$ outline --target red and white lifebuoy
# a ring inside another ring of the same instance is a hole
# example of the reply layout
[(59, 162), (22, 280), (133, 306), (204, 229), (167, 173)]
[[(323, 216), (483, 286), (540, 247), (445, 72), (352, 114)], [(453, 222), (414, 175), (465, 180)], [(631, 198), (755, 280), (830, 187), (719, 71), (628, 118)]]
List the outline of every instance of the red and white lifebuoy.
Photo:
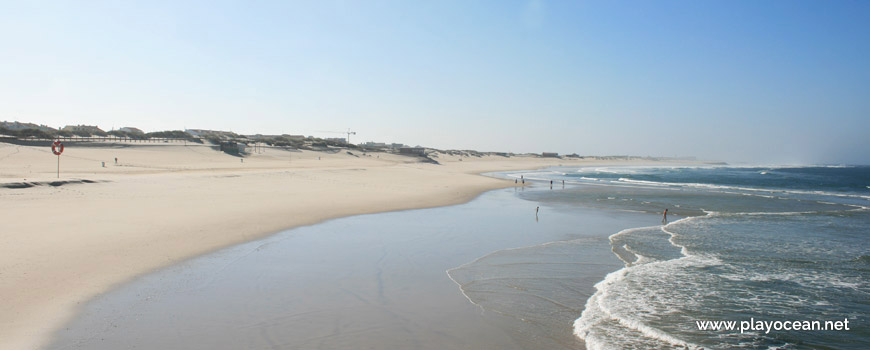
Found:
[(55, 141), (52, 145), (52, 151), (54, 154), (60, 156), (64, 149), (64, 145), (59, 141)]

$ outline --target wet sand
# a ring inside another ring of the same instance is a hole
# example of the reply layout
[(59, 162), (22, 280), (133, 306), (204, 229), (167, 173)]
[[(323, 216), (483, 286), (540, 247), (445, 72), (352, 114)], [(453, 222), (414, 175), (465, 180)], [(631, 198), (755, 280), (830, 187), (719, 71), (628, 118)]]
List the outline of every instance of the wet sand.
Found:
[(365, 155), (272, 149), (240, 159), (202, 145), (107, 145), (100, 147), (67, 145), (61, 160), (60, 180), (56, 178), (57, 159), (48, 147), (20, 146), (0, 143), (0, 211), (4, 221), (0, 234), (0, 338), (0, 349), (27, 350), (43, 348), (50, 334), (73, 316), (77, 308), (91, 298), (135, 277), (204, 253), (263, 237), (288, 228), (308, 225), (332, 218), (385, 211), (440, 206), (466, 202), (485, 190), (514, 185), (476, 175), (480, 171), (544, 166), (558, 161), (495, 157), (464, 159), (444, 155), (441, 165), (419, 163), (419, 159), (383, 153)]
[[(51, 349), (105, 349), (142, 348), (229, 349), (404, 348), (429, 349), (582, 349), (582, 343), (571, 335), (571, 325), (594, 290), (593, 284), (622, 265), (610, 252), (607, 236), (618, 230), (649, 219), (648, 215), (552, 205), (521, 199), (517, 188), (488, 192), (470, 203), (448, 207), (354, 216), (282, 232), (274, 236), (222, 250), (144, 276), (92, 300), (82, 308), (80, 315), (55, 334)], [(540, 205), (543, 211), (535, 221), (534, 208)]]
[(644, 164), (640, 161), (607, 161), (526, 157), (436, 155), (440, 165), (421, 163), (419, 158), (383, 153), (318, 152), (271, 149), (246, 156), (244, 161), (205, 145), (189, 144), (102, 145), (95, 147), (68, 144), (62, 156), (60, 180), (56, 178), (57, 157), (47, 147), (20, 146), (0, 143), (0, 211), (5, 219), (0, 238), (0, 349), (43, 349), (51, 334), (76, 314), (81, 305), (112, 288), (144, 274), (211, 252), (268, 236), (282, 230), (346, 216), (416, 208), (426, 208), (463, 203), (488, 190), (516, 185), (507, 181), (477, 175), (487, 171), (536, 168), (558, 165)]

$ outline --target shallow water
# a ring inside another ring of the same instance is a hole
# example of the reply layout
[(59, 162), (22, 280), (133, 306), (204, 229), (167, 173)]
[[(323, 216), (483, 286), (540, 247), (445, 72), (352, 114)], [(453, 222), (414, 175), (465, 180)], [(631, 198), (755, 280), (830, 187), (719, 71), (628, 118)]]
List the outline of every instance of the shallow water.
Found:
[[(465, 205), (350, 217), (283, 232), (272, 237), (200, 257), (138, 279), (90, 302), (67, 328), (58, 333), (52, 348), (116, 349), (133, 347), (207, 349), (271, 348), (581, 349), (620, 349), (635, 348), (864, 349), (870, 347), (870, 329), (865, 325), (870, 309), (870, 209), (870, 168), (610, 168), (583, 169), (557, 168), (540, 171), (492, 174), (503, 177), (523, 177), (535, 185), (490, 192)], [(768, 321), (850, 320), (850, 331), (699, 331), (696, 321), (746, 321), (750, 319)], [(662, 209), (668, 208), (668, 222), (660, 222)]]
[[(588, 299), (581, 317), (575, 322), (575, 333), (594, 349), (656, 348), (767, 349), (870, 349), (870, 328), (866, 324), (870, 309), (870, 254), (870, 167), (748, 168), (706, 167), (632, 167), (628, 168), (553, 169), (520, 175), (545, 181), (551, 179), (585, 187), (581, 190), (553, 193), (551, 200), (616, 209), (656, 212), (668, 207), (671, 221), (665, 225), (654, 225), (624, 230), (610, 237), (611, 249), (626, 265), (597, 284), (595, 294)], [(753, 321), (850, 322), (851, 330), (837, 330), (702, 330), (697, 321)], [(547, 202), (539, 193), (529, 193), (526, 197)]]
[[(440, 349), (530, 349), (577, 348), (583, 344), (572, 335), (572, 321), (580, 314), (584, 302), (594, 291), (593, 284), (622, 265), (609, 251), (607, 237), (614, 231), (652, 219), (647, 215), (544, 205), (536, 220), (537, 202), (520, 199), (521, 194), (545, 189), (503, 189), (487, 193), (466, 205), (348, 217), (283, 232), (269, 238), (216, 252), (142, 277), (88, 303), (77, 318), (56, 334), (52, 349), (186, 348), (191, 349), (423, 348)], [(489, 294), (489, 299), (472, 304), (462, 290), (473, 299)], [(510, 254), (498, 253), (506, 248), (517, 248)]]

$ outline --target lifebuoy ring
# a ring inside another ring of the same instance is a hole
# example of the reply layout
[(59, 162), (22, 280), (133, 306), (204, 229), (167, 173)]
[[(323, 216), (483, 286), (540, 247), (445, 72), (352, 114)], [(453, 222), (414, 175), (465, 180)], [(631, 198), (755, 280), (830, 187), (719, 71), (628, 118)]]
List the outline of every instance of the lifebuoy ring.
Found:
[(52, 152), (56, 155), (61, 155), (64, 149), (64, 145), (59, 141), (55, 141), (52, 145)]

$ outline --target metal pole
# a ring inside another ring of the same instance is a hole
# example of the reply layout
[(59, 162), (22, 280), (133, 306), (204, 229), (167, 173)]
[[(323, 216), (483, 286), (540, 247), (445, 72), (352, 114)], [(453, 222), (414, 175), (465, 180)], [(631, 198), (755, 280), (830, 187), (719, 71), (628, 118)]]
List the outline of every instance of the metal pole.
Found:
[(57, 165), (57, 178), (59, 178), (59, 167), (60, 159), (60, 155), (57, 155), (58, 160)]

